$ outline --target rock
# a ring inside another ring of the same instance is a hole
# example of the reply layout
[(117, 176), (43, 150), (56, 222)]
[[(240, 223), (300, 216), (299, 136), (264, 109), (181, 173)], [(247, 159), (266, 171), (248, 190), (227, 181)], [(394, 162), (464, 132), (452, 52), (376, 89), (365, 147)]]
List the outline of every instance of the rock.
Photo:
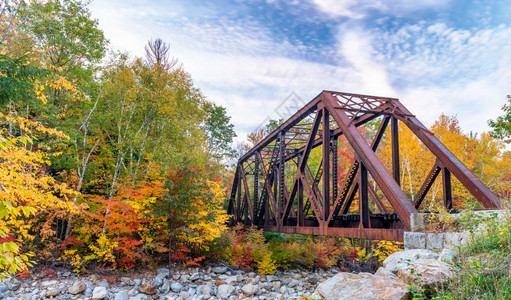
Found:
[(232, 286), (230, 285), (225, 284), (218, 286), (217, 297), (221, 299), (225, 297), (229, 297), (234, 291), (236, 289)]
[(211, 287), (210, 287), (207, 285), (201, 285), (199, 286), (198, 286), (196, 291), (197, 295), (210, 295), (212, 291)]
[(221, 280), (216, 280), (215, 283), (216, 286), (218, 286), (222, 285), (227, 284), (225, 281)]
[(161, 294), (167, 294), (170, 290), (170, 286), (169, 281), (165, 280), (163, 284), (159, 289)]
[(129, 296), (126, 291), (122, 291), (118, 292), (115, 296), (114, 300), (129, 300), (130, 297)]
[(298, 286), (300, 282), (298, 280), (294, 279), (288, 284), (288, 287), (292, 288)]
[(226, 284), (230, 284), (238, 282), (237, 281), (237, 276), (230, 276), (228, 277), (224, 280)]
[(444, 234), (442, 233), (428, 233), (426, 237), (426, 245), (427, 249), (431, 250), (438, 249), (442, 249), (444, 246)]
[(179, 297), (181, 297), (181, 298), (186, 300), (190, 298), (190, 294), (186, 291), (182, 290), (184, 291), (182, 291), (179, 293)]
[(137, 294), (137, 295), (130, 297), (129, 300), (145, 300), (149, 299), (149, 296), (148, 296), (144, 294)]
[(146, 282), (141, 285), (140, 286), (138, 289), (139, 292), (149, 295), (153, 295), (157, 293), (157, 288), (153, 283), (149, 282)]
[(131, 286), (135, 285), (135, 282), (131, 279), (127, 277), (121, 277), (120, 280), (122, 282), (129, 286)]
[(153, 284), (157, 287), (159, 287), (163, 285), (163, 280), (165, 279), (159, 276), (161, 275), (159, 275), (153, 280)]
[(89, 287), (88, 286), (84, 292), (84, 295), (87, 296), (91, 296), (93, 293), (93, 289)]
[(405, 231), (404, 234), (404, 242), (405, 250), (414, 249), (426, 249), (426, 233), (418, 232), (409, 232)]
[(138, 286), (143, 282), (139, 279), (134, 279), (134, 285), (136, 286)]
[(281, 287), (281, 282), (279, 281), (274, 281), (272, 282), (272, 286), (275, 290), (279, 290)]
[(73, 294), (71, 295), (76, 295), (82, 293), (87, 287), (87, 286), (84, 282), (80, 281), (76, 281), (72, 286), (68, 288), (68, 293)]
[(444, 248), (446, 249), (443, 249), (440, 255), (440, 260), (445, 262), (449, 264), (452, 264), (456, 255), (456, 252), (452, 250), (448, 249)]
[(190, 276), (189, 280), (192, 281), (198, 280), (200, 277), (199, 273), (197, 272), (195, 272)]
[(46, 287), (55, 286), (59, 283), (58, 282), (57, 280), (51, 280), (49, 281), (42, 281), (40, 285), (42, 287)]
[(408, 289), (406, 284), (386, 279), (386, 278), (367, 273), (351, 274), (353, 273), (342, 272), (327, 280), (319, 284), (313, 297), (321, 296), (327, 300), (349, 300), (378, 299), (382, 300), (384, 299), (393, 300), (408, 299), (410, 296), (410, 292)]
[(158, 276), (163, 276), (165, 278), (169, 278), (170, 276), (170, 270), (165, 268), (161, 268), (157, 270)]
[(383, 277), (388, 279), (391, 280), (397, 281), (397, 276), (393, 273), (391, 272), (387, 269), (383, 267), (379, 267), (375, 274), (373, 275)]
[(189, 275), (181, 275), (180, 279), (181, 283), (182, 281), (183, 283), (188, 281), (190, 277)]
[(6, 281), (5, 285), (6, 284), (9, 290), (14, 291), (18, 290), (19, 289), (21, 285), (21, 281), (15, 278), (11, 278), (10, 280)]
[(405, 269), (400, 269), (397, 274), (398, 281), (411, 285), (418, 285), (424, 288), (428, 292), (434, 288), (442, 285), (448, 279), (452, 278), (452, 267), (446, 263), (436, 259), (426, 259), (412, 265)]
[(278, 280), (277, 276), (273, 275), (268, 275), (266, 278), (267, 281), (270, 282), (277, 280)]
[(97, 282), (97, 286), (106, 287), (104, 288), (109, 288), (109, 284), (106, 279), (102, 279), (104, 280), (101, 280)]
[(425, 259), (438, 259), (439, 255), (428, 250), (422, 249), (413, 249), (415, 250), (400, 251), (392, 254), (386, 258), (383, 262), (383, 266), (389, 271), (397, 275), (398, 270), (407, 268), (411, 265), (415, 264)]
[(58, 297), (56, 296), (60, 295), (60, 291), (54, 288), (51, 288), (45, 293), (45, 297), (49, 298), (54, 297)]
[(175, 293), (178, 293), (183, 289), (183, 285), (179, 282), (174, 282), (170, 285), (170, 289)]
[(106, 298), (107, 294), (107, 290), (105, 287), (101, 286), (96, 286), (98, 287), (95, 287), (92, 293), (92, 299), (95, 300), (97, 299), (98, 300)]
[(249, 296), (254, 295), (259, 291), (259, 287), (256, 285), (250, 283), (248, 284), (247, 284), (242, 287), (242, 291)]
[(214, 267), (212, 270), (212, 272), (219, 274), (223, 274), (227, 272), (228, 268), (226, 267)]
[(10, 289), (8, 287), (7, 285), (2, 283), (1, 285), (0, 283), (0, 293), (2, 293)]

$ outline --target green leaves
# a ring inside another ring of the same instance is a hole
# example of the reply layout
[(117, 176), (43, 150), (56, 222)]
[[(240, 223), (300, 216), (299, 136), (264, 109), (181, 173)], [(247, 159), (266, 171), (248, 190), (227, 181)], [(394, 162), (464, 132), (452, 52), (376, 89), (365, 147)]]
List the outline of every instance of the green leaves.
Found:
[(492, 137), (502, 139), (511, 137), (511, 97), (509, 94), (507, 97), (507, 102), (502, 108), (504, 115), (499, 117), (495, 120), (489, 120), (488, 125), (493, 129), (490, 133)]

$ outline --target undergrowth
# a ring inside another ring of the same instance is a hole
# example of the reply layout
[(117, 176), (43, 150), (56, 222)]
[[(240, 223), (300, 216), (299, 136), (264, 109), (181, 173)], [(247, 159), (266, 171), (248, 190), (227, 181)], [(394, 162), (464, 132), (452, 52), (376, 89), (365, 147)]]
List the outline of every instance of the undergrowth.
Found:
[(218, 258), (223, 260), (230, 264), (244, 269), (255, 270), (267, 274), (274, 274), (277, 269), (298, 268), (304, 268), (309, 270), (325, 268), (338, 265), (342, 271), (374, 271), (380, 266), (384, 259), (394, 252), (402, 250), (402, 243), (385, 241), (368, 241), (352, 239), (303, 235), (295, 235), (267, 232), (251, 227), (236, 227), (228, 231), (220, 238), (221, 242), (214, 248), (222, 251), (217, 252)]
[(461, 226), (470, 232), (470, 240), (459, 249), (459, 253), (455, 264), (454, 277), (448, 284), (446, 288), (439, 290), (437, 298), (442, 299), (495, 299), (500, 300), (511, 299), (511, 221), (509, 211), (507, 209), (502, 217), (495, 213), (488, 214), (476, 213), (468, 214), (459, 219)]

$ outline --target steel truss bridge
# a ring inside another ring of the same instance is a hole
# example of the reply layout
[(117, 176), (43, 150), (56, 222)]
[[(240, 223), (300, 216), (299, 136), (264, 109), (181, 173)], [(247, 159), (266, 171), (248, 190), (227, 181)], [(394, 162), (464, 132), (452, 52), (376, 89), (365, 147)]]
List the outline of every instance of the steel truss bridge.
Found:
[[(444, 207), (449, 211), (454, 207), (450, 176), (455, 176), (468, 191), (487, 209), (497, 209), (502, 207), (500, 200), (413, 115), (398, 99), (330, 91), (323, 91), (317, 96), (240, 158), (236, 168), (228, 209), (231, 219), (231, 225), (238, 223), (257, 226), (267, 231), (384, 240), (403, 241), (403, 231), (410, 231), (410, 216), (418, 211), (437, 177), (441, 174)], [(436, 159), (412, 202), (400, 186), (400, 152), (398, 122), (403, 122), (433, 155)], [(376, 152), (390, 123), (390, 128), (391, 166), (388, 171)], [(379, 119), (379, 127), (371, 141), (367, 141), (361, 129), (365, 123)], [(340, 142), (349, 144), (352, 154), (339, 157), (338, 146)], [(345, 162), (350, 160), (348, 169), (339, 170), (339, 162)], [(358, 207), (351, 207), (358, 199)]]

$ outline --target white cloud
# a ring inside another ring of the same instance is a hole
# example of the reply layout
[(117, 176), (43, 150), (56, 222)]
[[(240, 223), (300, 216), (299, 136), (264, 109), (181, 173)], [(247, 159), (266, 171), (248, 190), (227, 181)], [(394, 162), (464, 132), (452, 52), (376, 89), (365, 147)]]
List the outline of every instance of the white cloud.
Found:
[[(217, 19), (197, 19), (195, 14), (188, 14), (186, 8), (179, 6), (169, 12), (161, 7), (135, 6), (116, 1), (108, 2), (93, 2), (93, 16), (100, 18), (100, 25), (115, 48), (127, 50), (140, 56), (148, 39), (158, 37), (170, 42), (172, 54), (180, 60), (197, 85), (209, 99), (225, 106), (240, 137), (255, 129), (265, 120), (278, 117), (276, 110), (292, 91), (307, 102), (323, 90), (332, 90), (397, 97), (426, 125), (430, 125), (443, 112), (449, 115), (458, 114), (463, 130), (486, 131), (486, 121), (497, 116), (510, 88), (508, 80), (511, 76), (511, 29), (503, 26), (484, 30), (462, 30), (450, 28), (445, 24), (421, 22), (403, 27), (392, 32), (365, 28), (359, 19), (340, 26), (337, 36), (337, 64), (331, 64), (312, 62), (296, 58), (304, 46), (275, 39), (267, 29), (251, 19), (232, 21), (219, 15)], [(391, 5), (386, 1), (338, 1), (314, 0), (315, 5), (322, 11), (354, 19), (362, 17), (371, 9), (390, 11), (401, 5), (398, 11), (432, 8), (444, 5), (444, 1), (424, 1), (414, 6), (411, 1), (393, 1)], [(325, 51), (321, 48), (306, 51)]]
[(501, 114), (500, 108), (511, 87), (508, 80), (511, 74), (511, 28), (500, 26), (494, 28), (477, 30), (459, 30), (450, 28), (443, 23), (428, 24), (422, 23), (404, 27), (395, 32), (387, 32), (375, 31), (370, 33), (377, 51), (376, 62), (386, 66), (397, 94), (409, 108), (429, 125), (441, 112), (458, 116), (463, 129), (479, 132), (488, 130), (487, 121)]
[(447, 0), (396, 0), (392, 1), (382, 0), (306, 0), (313, 4), (315, 8), (327, 15), (334, 18), (345, 17), (352, 19), (360, 19), (366, 17), (372, 11), (378, 11), (386, 14), (399, 16), (403, 14), (430, 8), (438, 9), (446, 6), (450, 2)]

